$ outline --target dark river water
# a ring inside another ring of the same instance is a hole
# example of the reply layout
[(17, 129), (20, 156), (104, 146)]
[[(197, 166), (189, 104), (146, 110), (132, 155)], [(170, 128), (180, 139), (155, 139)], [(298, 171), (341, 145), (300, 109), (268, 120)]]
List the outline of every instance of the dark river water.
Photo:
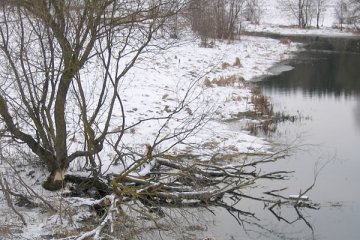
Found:
[[(291, 238), (296, 239), (360, 239), (360, 96), (360, 54), (324, 51), (307, 51), (300, 54), (296, 60), (289, 64), (295, 68), (276, 76), (269, 77), (259, 84), (265, 95), (269, 96), (275, 105), (275, 109), (294, 115), (300, 116), (299, 120), (293, 123), (283, 123), (278, 126), (278, 131), (271, 137), (275, 142), (292, 143), (299, 146), (292, 156), (277, 165), (283, 168), (295, 171), (293, 178), (287, 183), (289, 187), (288, 192), (296, 193), (310, 185), (314, 179), (314, 171), (319, 172), (315, 186), (308, 194), (311, 199), (321, 204), (320, 211), (307, 211), (306, 216), (313, 229), (304, 229), (298, 233), (293, 232), (281, 239)], [(300, 227), (294, 227), (293, 231), (303, 229)]]

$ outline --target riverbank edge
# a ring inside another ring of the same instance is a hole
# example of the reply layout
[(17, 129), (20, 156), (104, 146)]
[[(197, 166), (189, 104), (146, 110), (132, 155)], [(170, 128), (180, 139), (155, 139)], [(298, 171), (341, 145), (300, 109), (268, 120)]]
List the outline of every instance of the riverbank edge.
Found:
[(274, 39), (278, 39), (278, 40), (286, 38), (294, 42), (302, 43), (306, 49), (319, 50), (344, 51), (360, 53), (360, 35), (331, 35), (313, 34), (314, 33), (306, 34), (308, 33), (300, 34), (289, 34), (283, 33), (269, 32), (245, 31), (242, 35), (250, 36), (265, 37)]

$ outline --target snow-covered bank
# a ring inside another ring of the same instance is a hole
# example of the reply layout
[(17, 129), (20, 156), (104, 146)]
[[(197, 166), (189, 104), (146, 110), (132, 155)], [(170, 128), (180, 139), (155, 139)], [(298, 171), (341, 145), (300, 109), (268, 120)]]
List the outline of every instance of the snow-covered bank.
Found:
[[(244, 84), (244, 80), (249, 81), (259, 76), (272, 74), (269, 70), (274, 64), (290, 57), (298, 49), (298, 45), (294, 43), (288, 44), (282, 44), (277, 40), (259, 37), (241, 36), (241, 40), (229, 43), (225, 41), (216, 41), (214, 48), (205, 48), (199, 47), (199, 41), (194, 38), (183, 41), (177, 46), (161, 52), (154, 57), (143, 57), (132, 71), (124, 82), (123, 96), (127, 120), (127, 124), (130, 125), (146, 118), (154, 118), (158, 119), (167, 115), (176, 107), (191, 85), (190, 97), (187, 102), (187, 116), (181, 115), (180, 119), (191, 118), (196, 119), (197, 113), (205, 114), (208, 119), (207, 123), (194, 135), (187, 139), (184, 145), (180, 144), (170, 150), (174, 152), (188, 150), (188, 144), (202, 146), (211, 145), (211, 151), (229, 151), (229, 146), (234, 151), (244, 153), (258, 151), (266, 151), (270, 148), (264, 140), (250, 135), (243, 131), (234, 131), (223, 121), (230, 119), (239, 113), (251, 110), (252, 106), (250, 102), (251, 94), (251, 89)], [(140, 131), (126, 132), (123, 139), (125, 145), (139, 147), (147, 143), (152, 143), (157, 133), (159, 125), (159, 119), (141, 124), (136, 128)], [(171, 129), (181, 128), (181, 120), (172, 122), (167, 127)], [(173, 142), (169, 141), (158, 148), (166, 149)], [(205, 152), (191, 152), (197, 155), (203, 155)]]
[(318, 29), (313, 27), (311, 28), (304, 28), (306, 29), (299, 28), (292, 26), (283, 26), (271, 24), (264, 24), (260, 25), (248, 24), (245, 29), (249, 32), (275, 33), (277, 34), (284, 35), (289, 35), (300, 36), (309, 35), (318, 36), (341, 37), (351, 37), (358, 36), (360, 35), (349, 31), (341, 31), (341, 30), (337, 28), (327, 27), (323, 27)]

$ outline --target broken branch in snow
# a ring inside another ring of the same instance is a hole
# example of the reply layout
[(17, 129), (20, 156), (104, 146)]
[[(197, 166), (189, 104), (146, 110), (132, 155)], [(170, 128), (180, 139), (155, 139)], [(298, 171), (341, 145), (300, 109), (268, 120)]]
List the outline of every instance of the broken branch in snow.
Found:
[[(116, 196), (124, 201), (130, 199), (139, 201), (146, 205), (165, 206), (163, 205), (183, 206), (194, 205), (192, 206), (208, 205), (214, 205), (224, 198), (225, 195), (236, 196), (243, 196), (242, 189), (250, 186), (260, 179), (284, 180), (289, 172), (283, 171), (276, 171), (267, 173), (263, 173), (255, 167), (265, 162), (274, 161), (281, 158), (283, 156), (274, 154), (272, 159), (266, 156), (266, 159), (256, 160), (250, 163), (244, 163), (236, 165), (232, 164), (207, 164), (199, 162), (194, 162), (190, 160), (182, 160), (174, 161), (159, 157), (154, 159), (153, 169), (149, 169), (149, 173), (141, 177), (129, 174), (134, 171), (134, 166), (121, 174), (113, 178), (112, 183), (112, 187)], [(140, 163), (144, 164), (147, 160), (145, 156)]]
[(116, 196), (112, 194), (112, 195), (107, 196), (97, 201), (94, 205), (98, 204), (103, 205), (107, 205), (108, 207), (107, 211), (100, 223), (97, 227), (92, 230), (89, 231), (76, 236), (70, 237), (65, 239), (75, 239), (80, 240), (87, 239), (91, 237), (93, 238), (91, 239), (100, 239), (101, 233), (106, 226), (110, 224), (110, 233), (114, 233), (114, 229), (113, 225), (115, 220), (116, 222), (116, 217), (120, 212), (118, 206), (118, 198), (116, 198)]
[(5, 158), (5, 162), (9, 165), (13, 172), (13, 176), (18, 183), (23, 187), (24, 187), (25, 191), (32, 197), (34, 197), (38, 199), (49, 209), (54, 212), (57, 212), (56, 208), (51, 205), (50, 203), (37, 193), (34, 189), (29, 186), (25, 182), (18, 172), (15, 167), (9, 160)]
[(12, 202), (12, 200), (10, 196), (10, 189), (8, 184), (5, 178), (2, 177), (2, 175), (0, 175), (0, 186), (3, 193), (5, 197), (6, 201), (8, 205), (13, 211), (20, 219), (23, 224), (24, 225), (26, 226), (27, 224), (23, 215), (18, 212), (14, 206)]

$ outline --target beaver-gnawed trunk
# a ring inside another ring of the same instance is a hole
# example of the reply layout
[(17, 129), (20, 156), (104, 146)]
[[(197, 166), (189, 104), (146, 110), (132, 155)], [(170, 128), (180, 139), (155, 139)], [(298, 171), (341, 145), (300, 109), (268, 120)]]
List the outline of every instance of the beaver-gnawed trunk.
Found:
[(56, 191), (61, 189), (64, 185), (64, 178), (66, 170), (67, 169), (56, 169), (55, 171), (54, 169), (46, 180), (42, 185), (46, 190), (52, 191)]

